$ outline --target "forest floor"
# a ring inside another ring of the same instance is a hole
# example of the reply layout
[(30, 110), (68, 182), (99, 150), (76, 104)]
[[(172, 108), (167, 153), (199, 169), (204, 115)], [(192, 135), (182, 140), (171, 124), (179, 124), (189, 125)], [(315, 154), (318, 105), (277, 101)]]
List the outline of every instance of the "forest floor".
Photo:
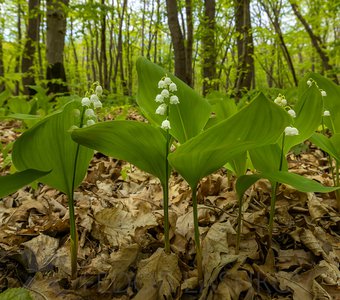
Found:
[[(264, 180), (259, 181), (247, 192), (244, 207), (241, 249), (239, 254), (235, 254), (238, 202), (234, 188), (235, 178), (227, 176), (224, 168), (201, 181), (198, 193), (200, 229), (203, 255), (204, 283), (198, 287), (193, 234), (192, 205), (190, 188), (175, 171), (170, 179), (170, 201), (171, 255), (166, 255), (163, 250), (163, 222), (162, 191), (158, 180), (125, 162), (112, 159), (96, 153), (92, 161), (86, 178), (75, 194), (77, 223), (79, 236), (78, 277), (74, 280), (70, 279), (70, 260), (69, 217), (66, 196), (55, 190), (41, 184), (35, 190), (30, 187), (24, 188), (0, 201), (0, 292), (12, 287), (27, 287), (35, 299), (125, 299), (149, 300), (172, 299), (232, 300), (241, 299), (292, 299), (296, 300), (329, 299), (340, 299), (340, 217), (336, 210), (335, 194), (302, 193), (286, 185), (280, 185), (277, 197), (274, 233), (272, 247), (269, 252), (267, 245), (270, 198), (270, 183)], [(326, 185), (332, 185), (332, 181), (327, 172), (327, 159), (321, 151), (308, 145), (308, 149), (299, 155), (290, 154), (288, 158), (291, 171), (319, 181)], [(7, 144), (18, 136), (19, 122), (4, 122), (0, 122), (1, 142)]]

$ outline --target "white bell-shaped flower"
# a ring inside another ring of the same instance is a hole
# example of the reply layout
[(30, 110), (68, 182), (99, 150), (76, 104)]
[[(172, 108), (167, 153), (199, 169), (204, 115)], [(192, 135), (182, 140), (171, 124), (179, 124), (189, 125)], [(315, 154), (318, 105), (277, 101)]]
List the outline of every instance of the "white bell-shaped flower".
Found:
[(165, 130), (171, 129), (170, 123), (167, 119), (163, 121), (161, 125), (161, 128)]
[(289, 109), (291, 110), (288, 110), (288, 114), (293, 118), (296, 118), (296, 113), (293, 109)]
[(81, 100), (82, 106), (88, 106), (86, 107), (90, 106), (91, 102), (91, 100), (87, 97), (82, 98), (82, 102)]
[(286, 136), (294, 136), (299, 135), (299, 132), (297, 128), (288, 126), (288, 128), (287, 126), (284, 130)]

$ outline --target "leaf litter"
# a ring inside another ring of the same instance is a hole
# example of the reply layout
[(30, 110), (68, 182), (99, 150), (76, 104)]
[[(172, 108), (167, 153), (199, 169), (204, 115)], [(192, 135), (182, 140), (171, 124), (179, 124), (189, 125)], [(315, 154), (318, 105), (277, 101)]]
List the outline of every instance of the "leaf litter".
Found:
[[(34, 299), (149, 299), (199, 299), (203, 300), (248, 299), (340, 299), (340, 239), (339, 235), (340, 217), (335, 208), (334, 194), (301, 193), (289, 186), (281, 185), (277, 197), (272, 250), (266, 248), (270, 198), (270, 184), (262, 179), (247, 191), (244, 206), (242, 236), (239, 255), (235, 253), (238, 204), (236, 195), (232, 188), (235, 180), (222, 169), (201, 181), (198, 194), (199, 206), (199, 221), (202, 244), (204, 283), (201, 287), (197, 282), (190, 188), (175, 172), (170, 181), (170, 231), (172, 255), (164, 254), (162, 192), (159, 181), (126, 162), (112, 159), (97, 153), (93, 159), (86, 178), (75, 194), (79, 245), (78, 276), (76, 280), (70, 281), (69, 230), (69, 219), (66, 197), (59, 192), (41, 184), (34, 190), (29, 186), (0, 201), (0, 292), (10, 288), (26, 287)], [(313, 149), (307, 153), (289, 156), (290, 169), (294, 172), (330, 185), (332, 180), (324, 173), (326, 160), (321, 151)], [(6, 143), (13, 141), (17, 133), (11, 128), (18, 125), (10, 123), (1, 126), (9, 133), (2, 139)], [(4, 174), (10, 172), (7, 166), (0, 171)]]

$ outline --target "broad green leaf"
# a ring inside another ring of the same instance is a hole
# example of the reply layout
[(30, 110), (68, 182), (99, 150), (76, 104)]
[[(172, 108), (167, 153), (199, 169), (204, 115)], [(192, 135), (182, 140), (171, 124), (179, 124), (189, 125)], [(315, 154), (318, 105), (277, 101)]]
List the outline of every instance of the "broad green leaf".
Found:
[(163, 184), (167, 179), (165, 166), (166, 158), (166, 139), (161, 129), (153, 127), (149, 124), (134, 121), (118, 120), (99, 123), (86, 128), (74, 130), (71, 137), (77, 142), (85, 146), (101, 152), (106, 155), (127, 161), (135, 165), (141, 169), (159, 178)]
[[(69, 130), (73, 125), (80, 126), (80, 118), (74, 113), (74, 109), (82, 109), (80, 102), (75, 101), (66, 105), (62, 111), (53, 114), (43, 119), (21, 135), (15, 143), (14, 142), (12, 157), (15, 167), (19, 170), (33, 169), (46, 170), (53, 170), (49, 174), (41, 178), (40, 181), (69, 195), (72, 189), (72, 180), (76, 154), (78, 146), (71, 138)], [(78, 158), (76, 168), (75, 188), (79, 185), (85, 177), (89, 163), (92, 157), (93, 151), (84, 147), (79, 147)]]
[(303, 177), (303, 176), (285, 171), (276, 171), (274, 172), (265, 172), (257, 174), (249, 175), (244, 175), (238, 178), (236, 184), (236, 188), (237, 194), (241, 197), (248, 188), (257, 181), (264, 178), (272, 182), (278, 182), (283, 183), (289, 185), (302, 192), (317, 192), (324, 193), (331, 192), (340, 188), (340, 187), (326, 187), (319, 183), (313, 180)]
[(22, 288), (10, 288), (0, 294), (0, 300), (33, 300), (33, 299), (29, 291), (29, 290)]
[(50, 171), (41, 171), (32, 169), (28, 169), (21, 172), (19, 172), (9, 175), (4, 176), (0, 176), (0, 198), (4, 197), (15, 192), (19, 189), (27, 185), (43, 176), (47, 175)]
[[(266, 145), (249, 150), (250, 157), (254, 167), (258, 172), (273, 171), (277, 171), (279, 170), (281, 155), (281, 149), (278, 143)], [(285, 157), (283, 157), (282, 171), (288, 171), (288, 165)]]
[(310, 141), (320, 148), (326, 152), (339, 162), (340, 162), (340, 134), (335, 134), (330, 138), (328, 138), (322, 134), (318, 133), (314, 133), (310, 138)]
[(340, 86), (336, 85), (334, 82), (326, 78), (319, 74), (313, 73), (309, 73), (303, 78), (302, 84), (305, 84), (305, 90), (307, 87), (306, 81), (310, 78), (314, 79), (317, 83), (320, 89), (324, 90), (327, 94), (327, 96), (323, 97), (324, 105), (324, 110), (329, 110), (331, 114), (331, 117), (324, 117), (324, 121), (327, 127), (331, 129), (333, 133), (340, 133), (340, 100), (339, 102), (340, 96)]
[(11, 114), (4, 116), (0, 116), (0, 119), (9, 119), (26, 120), (37, 120), (41, 119), (41, 116), (39, 115), (24, 114), (18, 113), (14, 113), (16, 114)]
[(284, 148), (284, 152), (287, 153), (291, 147), (307, 140), (315, 131), (319, 125), (321, 121), (322, 116), (323, 102), (322, 97), (320, 91), (316, 88), (314, 84), (310, 87), (305, 88), (306, 83), (302, 82), (303, 87), (299, 87), (305, 92), (303, 92), (295, 106), (294, 109), (296, 113), (296, 118), (294, 119), (293, 126), (299, 130), (299, 135), (295, 136), (286, 136)]
[(207, 98), (206, 98), (212, 107), (211, 109), (213, 114), (215, 114), (209, 120), (206, 126), (206, 128), (208, 128), (214, 125), (215, 125), (221, 121), (226, 119), (236, 113), (238, 110), (234, 100), (223, 94), (219, 92), (212, 92), (214, 93), (209, 94)]
[(204, 177), (215, 171), (227, 162), (243, 152), (255, 147), (276, 142), (276, 141), (290, 121), (290, 117), (283, 109), (267, 99), (263, 94), (259, 94), (254, 101), (229, 118), (208, 129), (180, 146), (174, 153), (170, 154), (168, 158), (171, 165), (182, 175), (192, 188), (195, 188), (199, 180)]
[(245, 152), (239, 154), (229, 161), (225, 166), (225, 167), (233, 172), (238, 177), (245, 174), (246, 171), (248, 166), (248, 154), (245, 150)]
[(176, 94), (181, 102), (177, 105), (170, 105), (170, 112), (169, 119), (171, 126), (170, 134), (176, 138), (181, 144), (201, 132), (210, 116), (210, 106), (207, 101), (200, 96), (192, 89), (183, 82), (160, 67), (144, 58), (140, 57), (137, 61), (138, 83), (137, 102), (145, 116), (152, 122), (159, 126), (164, 119), (164, 116), (154, 114), (159, 104), (155, 102), (155, 97), (162, 91), (158, 87), (158, 82), (167, 74), (177, 86), (177, 90)]

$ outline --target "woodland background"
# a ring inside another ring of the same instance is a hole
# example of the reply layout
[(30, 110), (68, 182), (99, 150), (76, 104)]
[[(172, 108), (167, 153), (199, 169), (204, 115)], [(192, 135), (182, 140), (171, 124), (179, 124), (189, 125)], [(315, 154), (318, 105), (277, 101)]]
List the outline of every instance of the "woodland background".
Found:
[(238, 99), (250, 89), (287, 88), (297, 86), (299, 79), (308, 71), (322, 73), (338, 83), (340, 59), (340, 39), (339, 6), (336, 0), (252, 0), (221, 1), (217, 0), (143, 0), (139, 1), (127, 0), (27, 0), (11, 0), (0, 3), (0, 92), (7, 90), (13, 95), (31, 96), (37, 92), (37, 86), (45, 87), (52, 93), (83, 93), (93, 81), (100, 81), (109, 99), (127, 101), (135, 96), (137, 85), (137, 75), (134, 64), (138, 56), (144, 56), (174, 73), (185, 82), (204, 95), (213, 90), (220, 90)]

